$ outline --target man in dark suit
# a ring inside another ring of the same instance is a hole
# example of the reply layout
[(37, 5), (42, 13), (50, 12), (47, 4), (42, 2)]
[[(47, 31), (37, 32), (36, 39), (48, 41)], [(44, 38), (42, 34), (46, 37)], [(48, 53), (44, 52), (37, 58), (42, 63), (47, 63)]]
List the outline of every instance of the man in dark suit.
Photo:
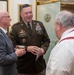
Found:
[[(7, 28), (10, 26), (10, 21), (11, 21), (11, 19), (9, 15), (8, 12), (2, 10), (0, 10), (0, 75), (17, 75), (16, 62), (17, 61), (17, 57), (21, 56), (26, 53), (25, 49), (16, 49), (16, 51), (14, 50), (14, 48), (10, 39), (9, 39), (9, 37), (7, 36), (6, 32), (7, 32)], [(14, 52), (15, 51), (15, 52)]]
[(21, 14), (22, 20), (19, 22), (13, 25), (10, 33), (10, 36), (15, 47), (17, 45), (22, 45), (26, 46), (26, 52), (27, 50), (26, 54), (18, 58), (18, 63), (17, 61), (19, 75), (45, 75), (45, 70), (46, 66), (45, 61), (43, 57), (43, 56), (47, 50), (49, 46), (50, 40), (44, 27), (42, 23), (43, 22), (32, 20), (32, 15), (33, 17), (32, 12), (32, 10), (30, 5), (26, 4), (22, 6), (21, 9)]

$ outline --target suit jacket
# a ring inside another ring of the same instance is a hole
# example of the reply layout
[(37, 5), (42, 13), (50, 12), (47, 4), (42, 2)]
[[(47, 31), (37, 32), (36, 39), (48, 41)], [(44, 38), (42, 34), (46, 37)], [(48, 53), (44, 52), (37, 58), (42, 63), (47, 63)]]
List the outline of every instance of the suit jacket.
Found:
[[(13, 25), (10, 33), (10, 36), (12, 40), (14, 46), (18, 45), (31, 46), (37, 46), (43, 48), (45, 51), (46, 52), (49, 46), (50, 40), (42, 23), (38, 21), (33, 20), (32, 23), (32, 33), (30, 32), (26, 24), (22, 21), (17, 23)], [(36, 57), (36, 56), (31, 53), (27, 52), (26, 54), (21, 57), (18, 58), (18, 63), (17, 61), (18, 67), (18, 72), (21, 73), (38, 73), (45, 69), (46, 67), (45, 61), (43, 57), (44, 56), (40, 56), (37, 61), (35, 61)]]
[(17, 75), (17, 71), (16, 66), (17, 57), (15, 53), (14, 54), (14, 49), (12, 43), (6, 34), (0, 29), (0, 72), (1, 74), (0, 75)]

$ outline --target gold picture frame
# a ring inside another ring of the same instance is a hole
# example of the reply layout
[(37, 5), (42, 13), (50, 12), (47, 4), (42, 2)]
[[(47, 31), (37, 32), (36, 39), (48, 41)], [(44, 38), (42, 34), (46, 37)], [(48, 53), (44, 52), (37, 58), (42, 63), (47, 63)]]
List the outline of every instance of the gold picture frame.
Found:
[(25, 4), (18, 4), (18, 21), (21, 21), (20, 10), (21, 12), (21, 6)]

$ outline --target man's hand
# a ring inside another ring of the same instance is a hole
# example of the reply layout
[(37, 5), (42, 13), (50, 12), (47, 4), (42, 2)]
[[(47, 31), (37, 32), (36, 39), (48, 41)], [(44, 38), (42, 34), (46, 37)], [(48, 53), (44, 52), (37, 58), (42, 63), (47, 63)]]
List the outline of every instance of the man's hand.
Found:
[(26, 54), (26, 53), (25, 49), (19, 49), (17, 47), (15, 52), (18, 57), (22, 56), (22, 55)]
[(41, 56), (42, 55), (45, 53), (44, 49), (36, 46), (28, 46), (27, 49), (27, 51), (32, 53), (32, 54)]

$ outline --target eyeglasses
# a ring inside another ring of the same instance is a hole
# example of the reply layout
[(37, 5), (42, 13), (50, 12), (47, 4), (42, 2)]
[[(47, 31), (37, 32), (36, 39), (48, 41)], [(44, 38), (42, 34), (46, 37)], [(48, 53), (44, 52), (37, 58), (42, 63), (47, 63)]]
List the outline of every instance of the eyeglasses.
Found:
[(10, 16), (4, 16), (1, 18), (10, 18)]
[(10, 18), (10, 16), (2, 16), (2, 18), (0, 20), (4, 18)]

